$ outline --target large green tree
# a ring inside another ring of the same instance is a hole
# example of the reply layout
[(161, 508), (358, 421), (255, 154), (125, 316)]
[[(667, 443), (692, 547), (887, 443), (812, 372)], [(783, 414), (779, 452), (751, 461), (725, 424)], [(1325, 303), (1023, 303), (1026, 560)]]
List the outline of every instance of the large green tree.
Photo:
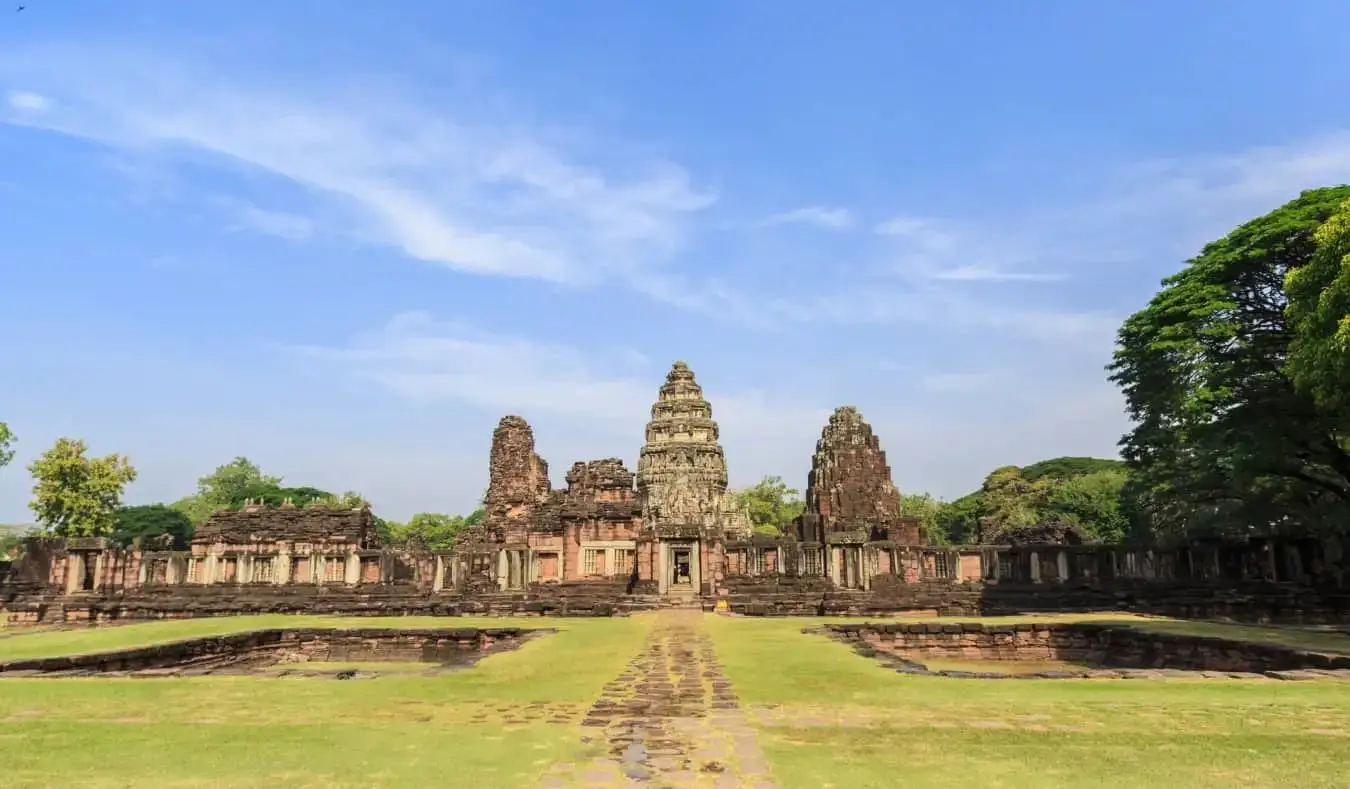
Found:
[[(1350, 186), (1307, 191), (1293, 201), (1211, 243), (1179, 273), (1167, 279), (1147, 307), (1128, 318), (1120, 331), (1110, 377), (1122, 387), (1135, 426), (1122, 440), (1122, 453), (1131, 466), (1139, 502), (1153, 534), (1244, 533), (1292, 523), (1303, 530), (1344, 521), (1350, 501), (1350, 464), (1344, 412), (1337, 397), (1325, 397), (1336, 366), (1328, 357), (1325, 337), (1336, 338), (1321, 310), (1323, 292), (1338, 280), (1329, 270), (1307, 278), (1299, 271), (1318, 259), (1318, 247), (1344, 237), (1334, 229), (1319, 231), (1350, 196)], [(1292, 278), (1299, 299), (1289, 305), (1284, 286)]]
[(1286, 310), (1292, 330), (1286, 367), (1296, 386), (1312, 397), (1321, 411), (1339, 416), (1342, 437), (1350, 428), (1350, 358), (1350, 198), (1340, 203), (1336, 212), (1313, 232), (1316, 248), (1307, 264), (1289, 269), (1285, 276), (1285, 289), (1288, 301)]
[(423, 548), (431, 550), (447, 550), (452, 546), (455, 539), (469, 525), (464, 516), (435, 513), (416, 513), (404, 524), (390, 523), (390, 539), (394, 545), (415, 548)]
[(253, 493), (257, 499), (281, 484), (281, 478), (263, 474), (257, 464), (241, 456), (226, 464), (219, 466), (212, 473), (198, 479), (197, 493), (174, 502), (171, 506), (185, 514), (195, 525), (199, 525), (217, 511), (237, 507)]
[(112, 538), (118, 545), (129, 546), (138, 538), (142, 539), (168, 535), (173, 538), (173, 547), (177, 549), (185, 549), (194, 531), (194, 525), (184, 513), (163, 504), (124, 506), (119, 508), (116, 513)]
[(922, 535), (927, 543), (940, 545), (948, 543), (948, 536), (941, 521), (941, 515), (945, 505), (942, 501), (926, 493), (901, 495), (903, 515), (918, 518)]
[(748, 510), (755, 532), (774, 535), (784, 533), (790, 526), (795, 518), (803, 512), (804, 504), (797, 490), (790, 487), (780, 477), (767, 476), (756, 484), (736, 492), (737, 500)]
[(40, 525), (50, 534), (70, 537), (111, 535), (115, 528), (117, 515), (125, 486), (136, 479), (136, 471), (125, 456), (112, 454), (99, 458), (88, 456), (85, 441), (77, 439), (61, 438), (30, 465), (29, 469), (35, 480), (31, 507)]
[(1077, 476), (1058, 482), (1049, 493), (1048, 498), (1041, 509), (1042, 520), (1049, 522), (1063, 522), (1073, 524), (1089, 539), (1109, 543), (1118, 543), (1125, 539), (1130, 527), (1128, 508), (1122, 504), (1122, 493), (1129, 478), (1128, 473), (1122, 469), (1107, 469)]
[[(1069, 522), (1077, 526), (1087, 537), (1107, 542), (1119, 540), (1129, 530), (1120, 524), (1127, 523), (1133, 510), (1129, 496), (1121, 491), (1130, 477), (1125, 463), (1119, 460), (1085, 457), (1059, 457), (1041, 461), (1022, 467), (1007, 466), (996, 469), (987, 476), (980, 489), (942, 505), (937, 515), (937, 528), (954, 543), (972, 543), (981, 540), (981, 518), (994, 532), (1053, 521)], [(983, 535), (984, 540), (994, 535)]]

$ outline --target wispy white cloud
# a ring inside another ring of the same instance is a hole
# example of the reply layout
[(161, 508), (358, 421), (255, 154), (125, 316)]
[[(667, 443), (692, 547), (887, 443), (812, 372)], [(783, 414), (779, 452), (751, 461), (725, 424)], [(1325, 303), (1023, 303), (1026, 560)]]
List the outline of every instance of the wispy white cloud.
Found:
[(520, 124), (476, 113), (432, 110), (430, 102), (402, 101), (320, 85), (284, 87), (274, 79), (266, 83), (230, 82), (197, 73), (181, 62), (161, 62), (121, 51), (40, 50), (0, 60), (0, 78), (21, 79), (60, 100), (40, 114), (14, 109), (14, 95), (38, 95), (28, 88), (10, 95), (12, 111), (1, 119), (158, 155), (206, 154), (292, 181), (349, 213), (369, 239), (395, 246), (410, 257), (477, 274), (530, 277), (570, 282), (591, 280), (616, 271), (628, 271), (679, 247), (686, 219), (711, 204), (715, 196), (697, 188), (683, 168), (661, 161), (626, 161), (609, 156), (604, 163), (587, 163)]
[[(460, 322), (438, 320), (422, 312), (399, 314), (386, 325), (343, 346), (290, 348), (291, 352), (316, 365), (319, 375), (351, 377), (407, 403), (430, 405), (457, 403), (483, 411), (493, 420), (506, 413), (520, 414), (530, 422), (543, 449), (552, 454), (553, 468), (592, 456), (617, 455), (634, 464), (649, 413), (668, 368), (667, 363), (645, 366), (645, 356), (625, 354), (624, 349), (607, 349), (603, 353), (486, 332)], [(748, 484), (763, 474), (782, 473), (783, 457), (793, 458), (788, 469), (809, 461), (810, 448), (831, 410), (830, 405), (794, 400), (789, 390), (734, 387), (699, 377), (721, 428), (726, 450), (737, 457), (732, 470), (736, 484)], [(698, 361), (689, 360), (697, 375)], [(644, 365), (639, 374), (633, 365)]]
[[(404, 402), (426, 405), (460, 403), (481, 410), (494, 419), (504, 413), (521, 413), (535, 428), (536, 437), (556, 473), (574, 460), (612, 453), (633, 462), (666, 368), (664, 362), (636, 373), (623, 361), (621, 348), (601, 353), (483, 332), (462, 323), (436, 320), (425, 313), (408, 313), (345, 346), (292, 348), (326, 376), (352, 376)], [(1124, 423), (1119, 394), (1099, 377), (1057, 376), (1053, 390), (1010, 397), (1007, 388), (1025, 388), (1034, 376), (975, 371), (924, 373), (908, 369), (920, 390), (937, 396), (962, 395), (961, 405), (937, 408), (896, 401), (895, 393), (855, 389), (847, 396), (878, 429), (898, 482), (904, 490), (931, 490), (950, 497), (972, 489), (989, 469), (1008, 462), (1030, 462), (1056, 453), (1111, 455)], [(778, 475), (798, 486), (805, 480), (812, 448), (835, 403), (777, 385), (771, 390), (737, 388), (701, 375), (700, 380), (721, 427), (734, 484), (748, 484), (764, 475)], [(698, 373), (698, 359), (688, 360)]]
[(290, 213), (263, 209), (249, 203), (226, 201), (235, 218), (236, 223), (230, 227), (235, 230), (245, 230), (265, 235), (269, 235), (295, 242), (305, 241), (315, 233), (315, 222), (309, 218)]
[(1026, 270), (1019, 267), (1028, 263), (1025, 252), (1017, 253), (1005, 246), (1001, 247), (998, 237), (987, 237), (983, 228), (969, 226), (969, 222), (902, 216), (879, 223), (873, 230), (890, 242), (889, 257), (894, 272), (906, 278), (944, 282), (1055, 282), (1065, 278), (1063, 274)]
[(40, 113), (51, 108), (53, 103), (46, 97), (33, 91), (20, 90), (10, 90), (7, 95), (8, 104), (12, 109), (22, 113)]
[(789, 224), (804, 224), (831, 230), (844, 230), (854, 227), (855, 220), (851, 212), (846, 208), (838, 207), (810, 206), (788, 211), (771, 216), (761, 222), (762, 226)]
[[(328, 362), (399, 397), (418, 402), (457, 401), (488, 409), (555, 415), (628, 425), (645, 423), (666, 368), (657, 364), (645, 370), (644, 378), (632, 375), (634, 365), (648, 366), (644, 355), (623, 348), (583, 350), (486, 332), (460, 322), (441, 321), (424, 312), (408, 312), (395, 317), (379, 330), (359, 337), (350, 345), (339, 347), (302, 347), (291, 349), (316, 361)], [(739, 424), (773, 429), (790, 420), (819, 416), (823, 411), (789, 402), (771, 403), (761, 390), (720, 392), (714, 405), (717, 411), (734, 413)], [(612, 365), (597, 366), (596, 359), (612, 360), (626, 371), (614, 370)]]

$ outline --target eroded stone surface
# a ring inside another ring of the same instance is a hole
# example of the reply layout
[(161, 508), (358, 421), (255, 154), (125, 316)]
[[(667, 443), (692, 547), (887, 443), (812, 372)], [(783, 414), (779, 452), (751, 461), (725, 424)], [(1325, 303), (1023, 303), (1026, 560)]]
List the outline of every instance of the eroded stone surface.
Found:
[(805, 531), (803, 538), (812, 537), (815, 533), (834, 534), (857, 533), (861, 539), (886, 540), (906, 544), (919, 544), (918, 521), (903, 517), (900, 492), (893, 483), (890, 468), (877, 436), (854, 406), (836, 408), (823, 430), (814, 453), (806, 491), (806, 506), (802, 521)]
[(591, 706), (582, 722), (583, 738), (602, 740), (608, 755), (584, 764), (560, 764), (541, 779), (541, 786), (773, 787), (772, 777), (749, 718), (740, 706), (730, 682), (724, 676), (711, 641), (698, 627), (699, 615), (687, 612), (664, 612), (642, 648), (619, 676), (605, 686), (602, 696)]
[(677, 361), (669, 372), (654, 404), (639, 457), (636, 483), (643, 510), (643, 524), (669, 536), (749, 536), (751, 529), (749, 516), (728, 491), (727, 463), (719, 439), (719, 428), (712, 416), (712, 409), (686, 362)]

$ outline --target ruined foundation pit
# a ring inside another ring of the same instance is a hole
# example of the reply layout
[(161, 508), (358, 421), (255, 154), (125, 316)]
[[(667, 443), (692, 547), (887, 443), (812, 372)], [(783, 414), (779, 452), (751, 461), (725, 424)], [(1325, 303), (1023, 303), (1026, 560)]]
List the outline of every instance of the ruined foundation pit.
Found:
[(209, 636), (91, 654), (18, 660), (0, 664), (0, 679), (14, 677), (125, 676), (187, 676), (217, 674), (255, 674), (269, 676), (326, 676), (340, 679), (365, 678), (387, 674), (438, 673), (466, 668), (489, 655), (516, 649), (530, 639), (557, 632), (552, 629), (503, 627), (499, 628), (359, 628), (284, 628), (255, 630), (220, 636)]
[(1052, 679), (1223, 678), (1246, 679), (1350, 679), (1350, 655), (1303, 650), (1284, 645), (1256, 643), (1101, 623), (1021, 623), (1004, 625), (976, 623), (861, 623), (857, 624), (828, 624), (803, 631), (824, 635), (853, 647), (859, 654), (876, 659), (902, 673), (960, 678), (996, 679), (1015, 678)]

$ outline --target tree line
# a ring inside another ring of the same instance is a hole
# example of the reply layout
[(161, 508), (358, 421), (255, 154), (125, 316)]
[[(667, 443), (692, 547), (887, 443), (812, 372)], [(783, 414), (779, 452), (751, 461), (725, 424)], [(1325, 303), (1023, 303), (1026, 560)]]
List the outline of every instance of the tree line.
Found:
[[(1108, 542), (1254, 534), (1286, 530), (1303, 534), (1344, 533), (1350, 526), (1350, 185), (1312, 190), (1208, 244), (1163, 282), (1157, 294), (1122, 325), (1108, 375), (1121, 388), (1133, 426), (1120, 442), (1122, 460), (1062, 458), (992, 470), (977, 490), (949, 502), (922, 493), (903, 496), (904, 512), (919, 519), (926, 539), (936, 543), (998, 540), (1015, 530), (1049, 522), (1070, 524), (1090, 539)], [(137, 472), (123, 455), (89, 456), (83, 440), (63, 438), (28, 467), (35, 480), (32, 508), (43, 531), (54, 535), (110, 537), (121, 543), (152, 534), (170, 534), (181, 544), (212, 512), (257, 499), (268, 505), (324, 503), (355, 506), (366, 502), (357, 492), (332, 493), (308, 486), (288, 486), (241, 456), (200, 479), (197, 492), (172, 503), (125, 507), (120, 499)], [(799, 493), (774, 476), (736, 492), (759, 533), (782, 534), (804, 508)], [(483, 519), (481, 507), (466, 516), (421, 512), (404, 523), (376, 519), (383, 539), (390, 543), (445, 548), (459, 532)], [(0, 421), (0, 469), (13, 460), (15, 435)]]
[[(979, 489), (949, 502), (927, 493), (901, 494), (902, 514), (918, 519), (922, 537), (932, 545), (1001, 541), (1010, 531), (1051, 522), (1071, 525), (1091, 541), (1118, 542), (1126, 537), (1132, 513), (1127, 496), (1123, 496), (1129, 474), (1123, 461), (1092, 458), (1063, 457), (1044, 461), (1020, 468), (1011, 465), (991, 471)], [(804, 500), (778, 477), (768, 477), (735, 493), (749, 512), (757, 533), (775, 535), (787, 532), (794, 519), (804, 510)]]
[[(239, 509), (253, 502), (273, 508), (288, 502), (298, 507), (325, 506), (343, 508), (370, 507), (369, 500), (354, 490), (336, 494), (313, 486), (285, 484), (282, 477), (266, 474), (251, 460), (240, 456), (198, 479), (196, 492), (171, 502), (136, 505), (123, 505), (123, 491), (138, 475), (128, 458), (120, 454), (91, 457), (83, 440), (62, 437), (27, 468), (34, 478), (33, 497), (30, 505), (42, 534), (64, 537), (106, 537), (115, 545), (129, 546), (139, 539), (168, 535), (178, 549), (187, 546), (197, 527), (218, 511)], [(448, 549), (458, 533), (483, 520), (484, 512), (481, 507), (467, 515), (421, 512), (403, 523), (374, 516), (374, 525), (384, 545)], [(13, 460), (15, 436), (7, 424), (0, 421), (0, 468)], [(0, 555), (4, 555), (20, 535), (4, 535)]]

